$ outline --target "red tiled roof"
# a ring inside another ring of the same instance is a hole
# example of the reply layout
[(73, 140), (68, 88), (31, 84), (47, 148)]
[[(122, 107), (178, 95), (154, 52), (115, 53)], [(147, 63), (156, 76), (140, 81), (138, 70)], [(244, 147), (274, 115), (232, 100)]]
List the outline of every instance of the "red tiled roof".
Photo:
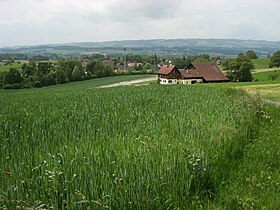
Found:
[(170, 73), (175, 67), (176, 69), (176, 66), (171, 65), (167, 66), (169, 65), (165, 65), (161, 66), (161, 67), (157, 73), (158, 74), (166, 75)]
[(194, 78), (192, 79), (197, 78), (203, 78), (202, 74), (199, 72), (195, 70), (180, 70), (180, 72), (182, 76), (182, 78)]
[(102, 63), (104, 65), (109, 65), (114, 66), (115, 64), (116, 63), (112, 60), (103, 60)]
[[(217, 66), (216, 64), (210, 63), (201, 63), (193, 62), (187, 66), (184, 72), (181, 72), (182, 76), (185, 78), (195, 78), (199, 77), (201, 78), (203, 77), (206, 82), (223, 81), (229, 81), (229, 80), (220, 70)], [(194, 67), (194, 69), (188, 70), (192, 67)]]

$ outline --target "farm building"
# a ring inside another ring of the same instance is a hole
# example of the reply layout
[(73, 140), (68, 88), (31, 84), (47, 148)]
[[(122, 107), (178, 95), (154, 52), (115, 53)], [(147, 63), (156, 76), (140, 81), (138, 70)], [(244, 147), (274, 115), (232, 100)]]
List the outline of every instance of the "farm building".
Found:
[(217, 66), (216, 64), (210, 63), (201, 63), (193, 62), (188, 65), (184, 70), (179, 70), (175, 67), (177, 66), (169, 65), (165, 65), (161, 66), (161, 67), (157, 73), (160, 84), (190, 84), (199, 83), (220, 82), (228, 82), (229, 80), (220, 70)]
[(132, 62), (131, 62), (126, 65), (128, 65), (128, 69), (136, 70), (137, 69), (142, 65), (142, 63)]
[(110, 67), (115, 68), (116, 62), (113, 60), (104, 60), (103, 59), (102, 64), (106, 66), (112, 66)]
[(89, 60), (87, 59), (82, 59), (80, 62), (83, 67), (85, 67), (89, 64)]

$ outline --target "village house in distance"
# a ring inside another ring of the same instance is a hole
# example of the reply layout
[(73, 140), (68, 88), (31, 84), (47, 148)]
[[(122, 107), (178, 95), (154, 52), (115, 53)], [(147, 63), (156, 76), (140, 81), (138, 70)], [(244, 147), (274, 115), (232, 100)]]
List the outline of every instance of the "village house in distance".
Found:
[(186, 68), (182, 70), (177, 70), (176, 66), (170, 65), (165, 65), (161, 66), (161, 67), (157, 73), (160, 85), (161, 84), (192, 84), (199, 83), (220, 82), (228, 82), (229, 80), (220, 70), (217, 66), (216, 64), (207, 62), (201, 63), (195, 62), (191, 62)]

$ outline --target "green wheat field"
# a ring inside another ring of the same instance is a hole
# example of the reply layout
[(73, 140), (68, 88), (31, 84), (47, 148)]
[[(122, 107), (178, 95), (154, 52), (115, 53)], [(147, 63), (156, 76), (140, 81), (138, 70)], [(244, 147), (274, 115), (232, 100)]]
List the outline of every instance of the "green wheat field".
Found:
[[(65, 89), (34, 91), (22, 91), (0, 92), (0, 113), (0, 209), (174, 209), (247, 209), (264, 206), (263, 200), (257, 201), (267, 193), (260, 189), (255, 191), (258, 187), (250, 188), (241, 181), (253, 175), (245, 175), (254, 163), (248, 163), (257, 144), (261, 123), (270, 123), (265, 119), (270, 118), (263, 113), (260, 101), (239, 90), (206, 86), (165, 86), (152, 85), (136, 87), (121, 87), (102, 89)], [(270, 200), (269, 204), (278, 206), (279, 203)], [(260, 166), (256, 174), (265, 169)], [(250, 189), (256, 192), (250, 196)], [(239, 178), (239, 173), (243, 174), (244, 178)], [(278, 177), (272, 180), (278, 182)]]

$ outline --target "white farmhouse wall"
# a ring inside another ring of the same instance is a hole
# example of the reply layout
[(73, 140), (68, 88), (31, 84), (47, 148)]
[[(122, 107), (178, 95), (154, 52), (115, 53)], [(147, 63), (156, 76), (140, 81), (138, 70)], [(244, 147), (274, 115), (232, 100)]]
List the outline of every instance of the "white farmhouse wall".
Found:
[(169, 84), (188, 84), (199, 83), (203, 83), (203, 80), (201, 79), (177, 79), (179, 80), (175, 79), (167, 79), (159, 78), (160, 84), (168, 85)]

